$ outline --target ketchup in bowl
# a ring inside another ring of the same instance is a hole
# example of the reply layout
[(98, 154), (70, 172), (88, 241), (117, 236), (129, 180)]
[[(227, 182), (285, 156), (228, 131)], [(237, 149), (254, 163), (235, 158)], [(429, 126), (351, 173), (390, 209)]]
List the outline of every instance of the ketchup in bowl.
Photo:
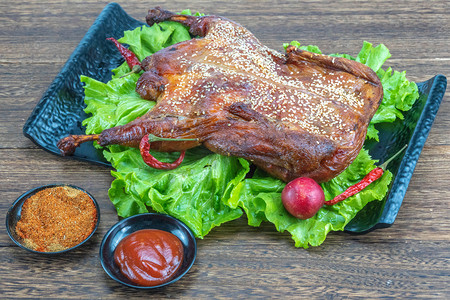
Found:
[(173, 278), (179, 269), (183, 260), (183, 245), (179, 239), (173, 234), (169, 232), (157, 229), (141, 229), (127, 236), (121, 240), (114, 251), (114, 261), (119, 267), (122, 274), (134, 283), (143, 286), (155, 286), (166, 282)]

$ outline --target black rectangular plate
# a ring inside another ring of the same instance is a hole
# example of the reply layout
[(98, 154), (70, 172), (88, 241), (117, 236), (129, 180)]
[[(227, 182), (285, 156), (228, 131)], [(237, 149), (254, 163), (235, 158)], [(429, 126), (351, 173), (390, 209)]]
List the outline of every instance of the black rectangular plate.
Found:
[[(23, 129), (24, 135), (40, 147), (56, 155), (60, 155), (60, 151), (56, 146), (57, 140), (70, 134), (84, 134), (86, 129), (82, 126), (82, 122), (87, 116), (84, 111), (84, 92), (80, 76), (85, 75), (100, 81), (106, 82), (111, 79), (112, 71), (124, 61), (112, 43), (106, 42), (107, 37), (121, 38), (125, 30), (132, 30), (144, 24), (127, 15), (119, 5), (115, 3), (108, 4), (91, 27), (35, 108), (26, 122)], [(436, 115), (445, 91), (447, 82), (445, 77), (440, 74), (428, 80), (417, 84), (419, 89), (420, 97), (412, 109), (405, 114), (405, 120), (400, 121), (380, 127), (380, 142), (368, 145), (371, 155), (382, 162), (391, 156), (407, 143), (408, 147), (405, 153), (389, 165), (389, 169), (395, 176), (391, 184), (390, 191), (384, 201), (374, 201), (368, 204), (346, 227), (346, 231), (351, 232), (363, 233), (373, 229), (387, 227), (393, 224), (399, 210), (415, 167)], [(93, 147), (92, 143), (83, 143), (71, 158), (109, 166), (111, 164), (105, 160), (101, 151)]]

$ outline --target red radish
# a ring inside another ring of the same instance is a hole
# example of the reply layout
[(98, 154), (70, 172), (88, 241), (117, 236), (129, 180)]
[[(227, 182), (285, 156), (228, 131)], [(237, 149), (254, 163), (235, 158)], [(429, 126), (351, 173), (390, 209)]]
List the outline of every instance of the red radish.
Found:
[(304, 220), (313, 217), (324, 204), (325, 202), (325, 197), (324, 192), (320, 185), (310, 178), (305, 177), (301, 177), (293, 180), (286, 185), (281, 194), (282, 203), (288, 212), (295, 217)]

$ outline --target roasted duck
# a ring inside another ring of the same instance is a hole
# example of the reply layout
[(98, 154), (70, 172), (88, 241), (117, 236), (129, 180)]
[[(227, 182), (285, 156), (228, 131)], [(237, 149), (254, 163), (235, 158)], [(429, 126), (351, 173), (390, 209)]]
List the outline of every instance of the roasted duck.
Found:
[(184, 141), (160, 141), (151, 143), (151, 147), (159, 151), (181, 151), (201, 145), (216, 153), (245, 158), (275, 177), (288, 181), (300, 176), (306, 176), (322, 182), (333, 178), (346, 168), (358, 154), (364, 142), (368, 125), (378, 107), (383, 95), (382, 87), (378, 77), (368, 66), (347, 59), (315, 54), (289, 46), (284, 55), (261, 44), (255, 36), (245, 28), (226, 18), (215, 16), (196, 17), (176, 14), (156, 8), (149, 11), (146, 21), (150, 25), (167, 20), (178, 22), (187, 26), (196, 38), (170, 46), (142, 60), (143, 73), (137, 83), (136, 91), (145, 99), (158, 102), (151, 111), (127, 125), (114, 127), (95, 135), (72, 135), (59, 140), (58, 145), (63, 155), (70, 155), (81, 142), (96, 140), (102, 146), (117, 144), (138, 148), (142, 138), (148, 133), (165, 138), (190, 138), (196, 140)]

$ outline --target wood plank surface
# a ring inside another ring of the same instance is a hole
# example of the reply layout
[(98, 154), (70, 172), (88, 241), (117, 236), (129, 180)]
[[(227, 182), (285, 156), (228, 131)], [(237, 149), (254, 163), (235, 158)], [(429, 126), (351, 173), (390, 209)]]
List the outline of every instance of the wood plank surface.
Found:
[[(322, 246), (308, 249), (296, 249), (289, 235), (278, 233), (270, 223), (258, 227), (249, 227), (245, 216), (216, 228), (198, 243), (197, 260), (188, 275), (175, 284), (158, 290), (142, 291), (123, 286), (110, 279), (101, 267), (98, 252), (102, 237), (119, 219), (107, 193), (113, 179), (109, 168), (55, 156), (39, 148), (23, 136), (22, 127), (32, 110), (108, 1), (4, 0), (0, 3), (0, 198), (0, 214), (5, 216), (10, 204), (26, 190), (41, 185), (56, 182), (65, 182), (86, 188), (99, 202), (102, 216), (99, 229), (87, 245), (73, 252), (53, 257), (34, 255), (19, 248), (9, 239), (5, 227), (0, 227), (0, 299), (22, 298), (65, 299), (182, 298), (191, 299), (261, 298), (328, 299), (356, 298), (450, 299), (450, 187), (450, 108), (448, 92), (445, 96), (415, 170), (398, 216), (393, 226), (359, 235), (340, 232), (330, 234)], [(437, 74), (450, 75), (450, 1), (169, 1), (147, 2), (133, 1), (117, 1), (127, 13), (136, 19), (144, 20), (148, 9), (158, 5), (175, 12), (184, 9), (225, 16), (247, 27), (266, 45), (281, 51), (283, 42), (298, 40), (303, 44), (317, 44), (324, 53), (347, 53), (356, 55), (365, 39), (375, 44), (383, 43), (390, 49), (392, 57), (386, 64), (400, 71), (406, 70), (408, 78), (418, 82), (427, 80)]]

